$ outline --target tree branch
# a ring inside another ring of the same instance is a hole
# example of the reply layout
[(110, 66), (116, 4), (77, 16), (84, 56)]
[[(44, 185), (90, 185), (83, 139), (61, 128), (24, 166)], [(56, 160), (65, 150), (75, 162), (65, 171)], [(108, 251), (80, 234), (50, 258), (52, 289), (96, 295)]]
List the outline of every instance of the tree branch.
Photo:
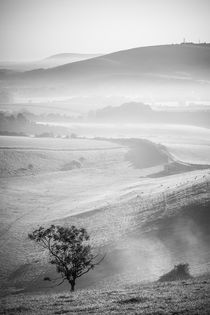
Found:
[(63, 280), (58, 284), (55, 286), (60, 286), (66, 279), (67, 278), (63, 278)]
[[(81, 273), (77, 275), (77, 279), (78, 278), (87, 273), (97, 265), (101, 263), (101, 261), (103, 261), (106, 255), (104, 255), (98, 262), (91, 265), (88, 269)], [(99, 255), (94, 256), (96, 257)]]
[(57, 258), (64, 268), (66, 272), (66, 274), (68, 274), (68, 270), (66, 266), (60, 257), (53, 252), (52, 247), (51, 249), (50, 239), (48, 239), (48, 249), (53, 256)]
[(93, 269), (94, 265), (91, 265), (87, 270), (77, 275), (77, 279), (78, 278), (87, 273), (92, 269)]
[[(63, 278), (61, 282), (58, 284), (53, 285), (51, 286), (47, 286), (43, 288), (53, 288), (57, 286), (59, 286), (66, 280), (67, 280), (66, 276), (65, 278)], [(52, 281), (53, 281), (53, 280), (52, 279)]]

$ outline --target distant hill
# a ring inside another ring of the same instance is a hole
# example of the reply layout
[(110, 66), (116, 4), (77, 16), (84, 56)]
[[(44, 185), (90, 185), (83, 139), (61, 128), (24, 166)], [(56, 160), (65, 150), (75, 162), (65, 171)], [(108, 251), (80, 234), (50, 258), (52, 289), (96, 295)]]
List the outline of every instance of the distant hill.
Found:
[(41, 94), (41, 88), (50, 88), (49, 94), (58, 95), (91, 95), (95, 94), (100, 95), (111, 95), (138, 96), (146, 98), (160, 99), (188, 99), (210, 97), (210, 48), (208, 44), (204, 45), (181, 44), (179, 45), (167, 45), (136, 48), (117, 52), (98, 57), (71, 63), (45, 70), (41, 69), (26, 72), (21, 74), (2, 76), (1, 79), (8, 82), (12, 80), (18, 88), (26, 87), (30, 88), (31, 95), (33, 95), (32, 88), (39, 88)]
[(48, 57), (41, 61), (40, 62), (40, 67), (46, 68), (50, 68), (59, 66), (75, 62), (80, 62), (78, 61), (86, 60), (97, 57), (101, 56), (101, 54), (90, 54), (72, 53), (62, 53), (60, 54), (53, 55), (49, 57)]
[(0, 70), (3, 69), (18, 71), (28, 71), (36, 69), (44, 68), (45, 69), (59, 66), (70, 63), (97, 57), (101, 55), (99, 54), (90, 54), (70, 53), (60, 53), (62, 54), (58, 54), (50, 56), (42, 60), (27, 62), (11, 62), (3, 61), (5, 62), (0, 62)]
[(79, 61), (94, 58), (102, 55), (100, 54), (90, 54), (74, 53), (59, 53), (61, 54), (56, 54), (48, 57), (43, 60), (48, 60), (63, 59), (70, 60), (69, 62)]
[(210, 68), (210, 48), (207, 44), (206, 47), (195, 45), (182, 45), (169, 45), (145, 47), (136, 48), (117, 52), (110, 54), (87, 60), (81, 62), (76, 64), (68, 64), (41, 72), (39, 70), (25, 73), (25, 76), (33, 78), (38, 76), (42, 79), (52, 76), (58, 79), (72, 79), (73, 76), (77, 75), (77, 77), (86, 76), (84, 77), (95, 76), (101, 78), (102, 75), (110, 76), (112, 75), (124, 77), (124, 76), (129, 78), (129, 75), (157, 75), (164, 77), (166, 75), (173, 79), (190, 79), (189, 75), (198, 76), (210, 76), (208, 71)]

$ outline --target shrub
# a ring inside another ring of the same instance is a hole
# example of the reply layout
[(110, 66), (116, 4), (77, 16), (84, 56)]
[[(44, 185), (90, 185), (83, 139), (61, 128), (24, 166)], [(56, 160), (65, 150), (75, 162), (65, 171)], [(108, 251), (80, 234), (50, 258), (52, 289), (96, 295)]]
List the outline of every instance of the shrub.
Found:
[(83, 167), (82, 166), (80, 162), (76, 160), (72, 160), (72, 161), (64, 165), (61, 170), (64, 171), (66, 171), (76, 169)]
[(51, 281), (50, 277), (44, 277), (44, 279), (42, 280), (47, 281)]
[(158, 281), (162, 282), (173, 281), (184, 280), (191, 279), (192, 277), (189, 272), (189, 264), (185, 263), (187, 264), (181, 264), (175, 265), (173, 269), (169, 272), (160, 277)]
[(79, 160), (82, 164), (85, 160), (85, 158), (84, 157), (80, 157)]

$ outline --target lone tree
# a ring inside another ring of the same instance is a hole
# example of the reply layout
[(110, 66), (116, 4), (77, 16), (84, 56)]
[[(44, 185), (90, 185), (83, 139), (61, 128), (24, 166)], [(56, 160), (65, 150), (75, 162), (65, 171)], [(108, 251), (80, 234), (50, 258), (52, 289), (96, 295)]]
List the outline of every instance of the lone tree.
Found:
[(89, 238), (90, 238), (85, 228), (76, 228), (74, 225), (69, 228), (58, 226), (52, 225), (48, 228), (40, 227), (32, 233), (28, 235), (30, 239), (40, 244), (41, 246), (49, 251), (49, 262), (54, 265), (56, 265), (56, 270), (61, 276), (62, 281), (58, 285), (62, 284), (66, 280), (68, 281), (71, 287), (71, 291), (74, 291), (75, 287), (76, 279), (82, 276), (87, 273), (97, 265), (103, 260), (104, 256), (98, 261), (98, 255), (94, 255), (91, 247), (88, 242)]

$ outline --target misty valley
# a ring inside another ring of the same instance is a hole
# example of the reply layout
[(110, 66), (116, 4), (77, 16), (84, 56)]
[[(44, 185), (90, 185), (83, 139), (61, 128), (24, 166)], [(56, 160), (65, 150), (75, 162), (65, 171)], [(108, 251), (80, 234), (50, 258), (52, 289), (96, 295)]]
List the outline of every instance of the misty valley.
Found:
[[(0, 314), (71, 314), (210, 314), (209, 296), (210, 280), (210, 233), (209, 229), (210, 209), (210, 107), (209, 82), (210, 44), (181, 43), (183, 44), (144, 47), (120, 51), (110, 54), (60, 54), (32, 63), (0, 63), (0, 257), (0, 292), (6, 306)], [(65, 269), (67, 265), (59, 265), (63, 249), (69, 266), (74, 259), (66, 254), (69, 250), (66, 241), (71, 246), (88, 253), (91, 248), (94, 253), (89, 260), (82, 257), (83, 264), (76, 278), (76, 286)], [(58, 273), (64, 281), (59, 285)]]

